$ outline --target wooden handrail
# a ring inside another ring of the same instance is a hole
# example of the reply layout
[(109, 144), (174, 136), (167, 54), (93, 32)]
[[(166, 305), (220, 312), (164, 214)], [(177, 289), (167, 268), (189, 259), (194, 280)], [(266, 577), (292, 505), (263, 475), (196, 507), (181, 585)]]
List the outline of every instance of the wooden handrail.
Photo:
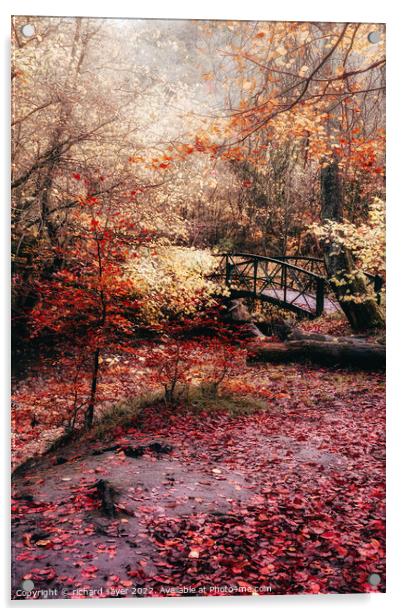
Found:
[[(283, 290), (283, 297), (282, 304), (292, 310), (297, 309), (310, 315), (320, 316), (324, 310), (325, 298), (325, 288), (330, 287), (330, 282), (327, 277), (291, 263), (291, 260), (325, 264), (324, 259), (300, 255), (288, 255), (271, 257), (243, 252), (233, 252), (214, 255), (225, 260), (225, 277), (227, 286), (231, 286), (233, 277), (238, 278), (248, 289), (243, 291), (258, 298), (257, 281), (267, 281), (267, 283), (279, 285)], [(294, 300), (287, 302), (288, 289), (297, 292), (309, 303), (307, 298), (315, 294), (315, 308), (314, 313), (296, 305)], [(380, 292), (383, 284), (383, 279), (378, 275), (363, 272), (374, 286), (377, 302), (381, 303), (381, 296)], [(270, 263), (276, 266), (271, 274), (268, 273), (264, 276), (258, 276), (258, 262)], [(298, 279), (297, 274), (304, 274), (311, 281), (306, 283)], [(293, 271), (296, 288), (287, 285)], [(246, 267), (243, 271), (238, 270), (236, 275), (236, 269), (242, 266)], [(248, 266), (252, 266), (252, 272), (247, 272)], [(244, 260), (240, 262), (235, 262), (236, 257)], [(275, 278), (280, 275), (280, 282)], [(248, 281), (253, 281), (250, 285)]]
[(324, 259), (317, 257), (308, 256), (302, 255), (275, 255), (274, 259), (283, 260), (288, 260), (292, 259), (299, 260), (306, 260), (318, 262), (324, 262)]
[[(279, 255), (281, 256), (276, 255), (274, 258), (278, 260), (282, 260), (286, 261), (291, 260), (300, 260), (309, 261), (326, 264), (323, 258), (310, 256), (298, 255)], [(376, 283), (376, 291), (381, 289), (384, 282), (383, 278), (377, 274), (373, 274), (367, 271), (363, 271), (364, 275)]]
[[(243, 257), (249, 259), (253, 262), (254, 260), (261, 261), (271, 262), (280, 265), (289, 267), (289, 264), (284, 261), (275, 258), (258, 255), (247, 253), (222, 253), (215, 256), (228, 258), (233, 257)], [(320, 279), (325, 279), (325, 277), (319, 275), (298, 266), (291, 265), (290, 267), (295, 270), (308, 275), (313, 278)]]

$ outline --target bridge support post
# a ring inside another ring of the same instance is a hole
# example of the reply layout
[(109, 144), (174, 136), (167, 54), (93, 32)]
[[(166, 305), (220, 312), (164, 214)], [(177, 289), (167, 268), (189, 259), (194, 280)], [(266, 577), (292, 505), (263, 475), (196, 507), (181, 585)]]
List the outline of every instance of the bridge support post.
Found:
[(325, 280), (322, 278), (318, 278), (317, 280), (316, 297), (316, 316), (318, 317), (323, 313), (324, 309), (324, 300), (325, 284)]
[(283, 298), (285, 303), (287, 302), (287, 265), (285, 262), (283, 265), (282, 276), (284, 292)]
[(232, 266), (229, 261), (229, 257), (230, 256), (226, 255), (225, 272), (225, 282), (227, 286), (230, 286), (231, 282), (232, 268)]
[(258, 260), (256, 259), (254, 260), (253, 269), (253, 291), (255, 296), (256, 296), (257, 290), (257, 276), (258, 264)]

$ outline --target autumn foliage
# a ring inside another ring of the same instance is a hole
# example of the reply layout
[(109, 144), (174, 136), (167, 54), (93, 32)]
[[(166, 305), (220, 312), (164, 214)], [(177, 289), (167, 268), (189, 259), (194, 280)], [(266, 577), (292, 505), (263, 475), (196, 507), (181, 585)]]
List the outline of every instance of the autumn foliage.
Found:
[[(250, 319), (259, 325), (266, 344), (277, 343), (277, 328), (294, 327), (296, 316), (284, 307), (249, 302), (244, 320), (233, 317), (230, 291), (218, 266), (222, 253), (240, 252), (272, 257), (309, 255), (319, 260), (336, 246), (350, 264), (342, 280), (347, 292), (353, 276), (363, 280), (360, 304), (367, 300), (364, 272), (385, 278), (385, 33), (383, 25), (350, 23), (112, 20), (81, 18), (31, 17), (36, 34), (25, 38), (20, 30), (25, 18), (16, 16), (12, 25), (12, 292), (13, 386), (12, 409), (15, 537), (14, 544), (15, 593), (22, 579), (34, 581), (35, 588), (67, 588), (67, 597), (76, 598), (101, 586), (100, 597), (140, 594), (178, 596), (185, 585), (199, 595), (361, 592), (384, 591), (384, 395), (382, 374), (308, 365), (248, 365)], [(351, 330), (342, 312), (296, 324), (319, 335), (351, 335)], [(322, 218), (323, 205), (332, 201), (322, 179), (334, 171), (338, 217)], [(380, 316), (367, 341), (381, 342), (383, 287), (369, 299)], [(382, 577), (374, 588), (367, 582), (373, 571)]]

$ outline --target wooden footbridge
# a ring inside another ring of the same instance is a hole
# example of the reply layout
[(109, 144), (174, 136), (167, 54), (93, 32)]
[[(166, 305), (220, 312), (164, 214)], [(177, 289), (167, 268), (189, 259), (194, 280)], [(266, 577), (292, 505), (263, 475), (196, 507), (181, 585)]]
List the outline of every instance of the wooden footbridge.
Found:
[[(247, 297), (262, 300), (310, 318), (316, 318), (325, 312), (329, 313), (339, 310), (339, 305), (333, 293), (329, 282), (324, 260), (319, 258), (306, 256), (286, 256), (269, 257), (239, 252), (219, 255), (220, 259), (217, 276), (224, 279), (226, 284), (230, 289), (232, 297)], [(380, 303), (380, 293), (383, 282), (380, 276), (365, 273), (368, 284), (372, 286), (377, 298)]]

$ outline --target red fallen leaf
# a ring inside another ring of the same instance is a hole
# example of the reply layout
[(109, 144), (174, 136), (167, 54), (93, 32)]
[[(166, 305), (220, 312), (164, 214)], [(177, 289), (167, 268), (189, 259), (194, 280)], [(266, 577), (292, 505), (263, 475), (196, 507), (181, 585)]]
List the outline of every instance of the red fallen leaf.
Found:
[(293, 506), (297, 508), (301, 508), (305, 506), (304, 505), (305, 501), (299, 497), (296, 496), (293, 500), (293, 503), (292, 501)]
[(37, 559), (33, 552), (23, 552), (19, 554), (15, 557), (16, 562), (17, 561), (32, 561)]
[(309, 528), (310, 532), (321, 535), (322, 534), (325, 532), (325, 528), (314, 526)]
[(268, 575), (272, 573), (275, 569), (275, 567), (273, 564), (269, 564), (271, 565), (268, 565), (259, 569), (260, 574), (264, 575)]
[(119, 583), (120, 577), (116, 575), (111, 575), (110, 577), (109, 575), (109, 580), (117, 583), (118, 581)]
[(242, 589), (242, 591), (246, 590), (246, 592), (253, 594), (255, 593), (255, 589), (252, 585), (247, 582), (243, 580), (237, 579), (239, 580), (236, 580), (238, 587)]
[(87, 565), (84, 570), (89, 573), (93, 573), (97, 571), (98, 571), (98, 567), (97, 567), (94, 565)]
[(176, 546), (174, 545), (180, 544), (180, 539), (169, 539), (165, 541), (163, 545), (167, 547)]
[(348, 550), (346, 549), (342, 546), (336, 546), (336, 550), (340, 556), (344, 557), (345, 556), (348, 554)]
[(300, 582), (304, 582), (308, 580), (309, 576), (309, 575), (307, 572), (303, 571), (298, 571), (296, 572), (295, 573), (295, 580), (299, 581)]
[(51, 549), (53, 546), (53, 541), (50, 539), (42, 539), (44, 540), (39, 540), (35, 542), (35, 546), (36, 545), (45, 549)]
[(133, 584), (134, 583), (130, 580), (121, 580), (120, 583), (122, 586), (127, 587), (131, 587)]
[(63, 582), (67, 585), (67, 584), (70, 585), (74, 583), (74, 578), (73, 578), (66, 576), (59, 576), (58, 579), (58, 581)]
[(49, 567), (50, 568), (40, 569), (32, 569), (31, 573), (29, 574), (32, 578), (28, 578), (24, 576), (24, 579), (33, 579), (39, 581), (43, 579), (50, 581), (57, 577), (56, 571), (53, 568)]
[(81, 179), (81, 175), (78, 173), (73, 173), (72, 176), (75, 180), (79, 181)]
[(232, 567), (232, 572), (235, 574), (241, 574), (243, 571), (244, 567)]
[(23, 536), (23, 545), (27, 547), (31, 547), (31, 543), (30, 541), (31, 537), (31, 533), (25, 533)]
[(173, 565), (168, 563), (164, 561), (156, 561), (153, 563), (157, 566), (160, 566), (165, 568), (169, 568), (169, 569), (173, 568)]
[(321, 533), (321, 537), (327, 539), (332, 539), (337, 535), (334, 532), (330, 531), (326, 531)]

